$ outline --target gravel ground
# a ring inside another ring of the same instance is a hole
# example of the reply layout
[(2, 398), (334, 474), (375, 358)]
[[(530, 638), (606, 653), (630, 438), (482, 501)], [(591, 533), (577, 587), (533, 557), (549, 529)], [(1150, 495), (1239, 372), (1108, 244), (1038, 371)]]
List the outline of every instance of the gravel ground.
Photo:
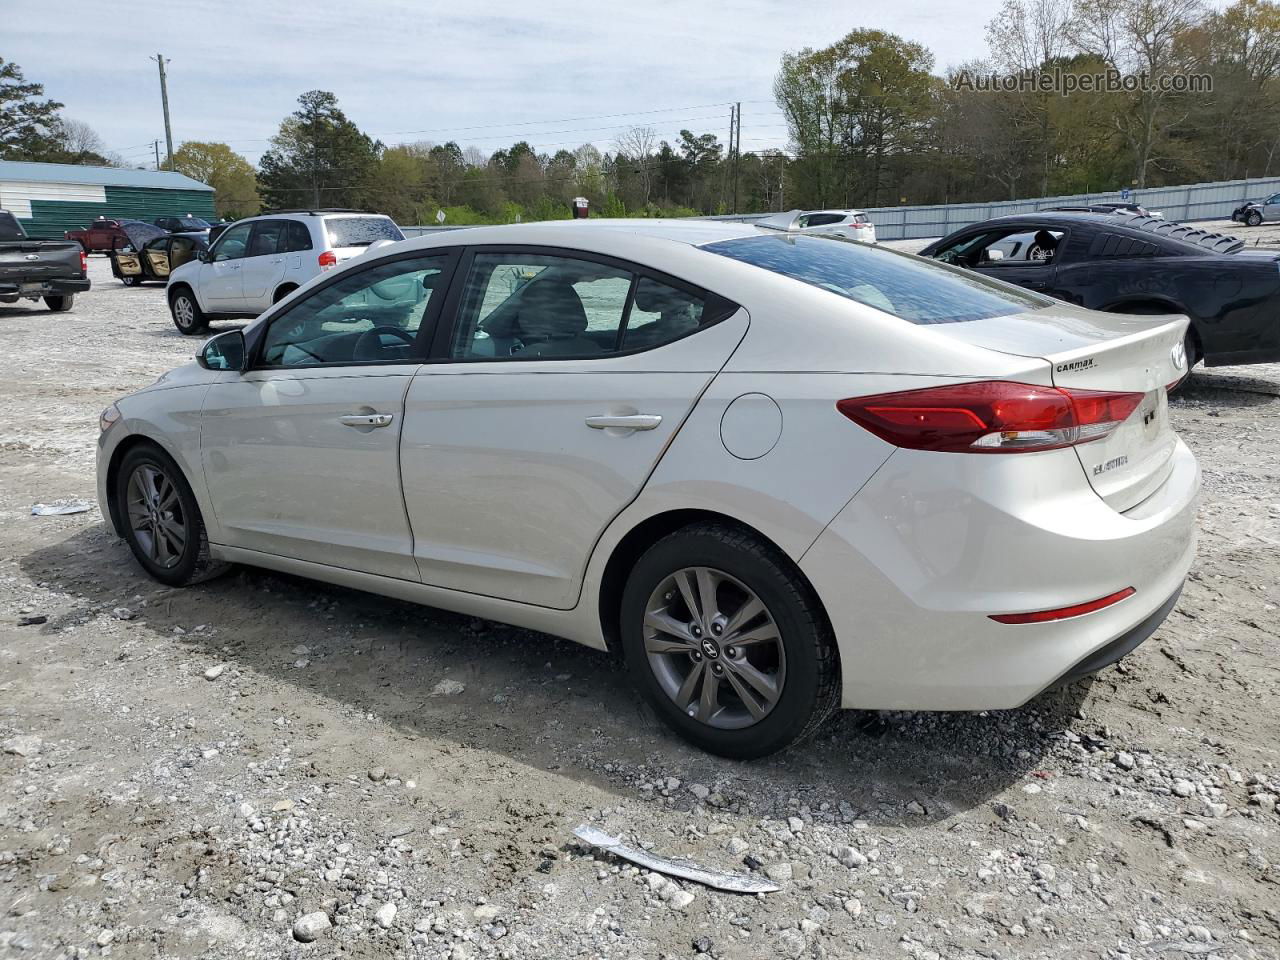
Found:
[[(159, 288), (126, 289), (93, 257), (94, 289), (66, 316), (31, 307), (0, 307), (0, 923), (0, 957), (321, 958), (889, 958), (1280, 957), (1280, 673), (1275, 662), (1280, 625), (1280, 366), (1199, 371), (1174, 403), (1174, 421), (1204, 466), (1200, 553), (1178, 608), (1153, 638), (1116, 668), (1016, 710), (973, 714), (843, 714), (811, 743), (765, 762), (741, 764), (702, 755), (670, 737), (631, 692), (620, 666), (607, 656), (525, 631), (249, 569), (186, 591), (148, 581), (94, 513), (34, 518), (33, 503), (94, 496), (95, 416), (106, 403), (190, 357), (196, 344), (174, 331)], [(580, 846), (570, 832), (581, 821), (713, 868), (763, 871), (784, 887), (776, 894), (741, 897), (650, 874)]]

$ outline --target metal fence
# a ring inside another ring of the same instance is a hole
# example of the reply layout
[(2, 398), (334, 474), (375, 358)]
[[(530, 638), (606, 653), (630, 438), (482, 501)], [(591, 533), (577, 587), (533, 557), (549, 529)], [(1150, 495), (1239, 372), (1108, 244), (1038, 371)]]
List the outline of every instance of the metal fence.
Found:
[[(878, 240), (915, 239), (942, 236), (973, 223), (994, 217), (1031, 212), (1053, 206), (1122, 201), (1119, 191), (979, 203), (865, 208), (875, 226)], [(1128, 199), (1175, 221), (1227, 219), (1243, 199), (1259, 199), (1280, 191), (1280, 177), (1273, 178), (1237, 180), (1145, 189), (1133, 192)], [(406, 236), (416, 236), (460, 227), (413, 226), (402, 228)], [(757, 213), (699, 218), (751, 222), (774, 214)]]

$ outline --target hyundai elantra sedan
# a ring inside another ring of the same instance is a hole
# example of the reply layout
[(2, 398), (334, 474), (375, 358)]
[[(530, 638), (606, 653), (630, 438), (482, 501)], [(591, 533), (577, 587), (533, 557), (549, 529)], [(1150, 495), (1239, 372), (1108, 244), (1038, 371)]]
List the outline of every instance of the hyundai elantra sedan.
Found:
[(836, 707), (949, 710), (1017, 707), (1047, 688), (1109, 665), (1153, 633), (1174, 605), (1193, 557), (1198, 464), (1170, 427), (1166, 390), (1185, 374), (1184, 318), (1097, 314), (955, 268), (852, 241), (736, 224), (669, 221), (584, 221), (455, 231), (376, 248), (307, 284), (244, 328), (210, 338), (193, 362), (103, 411), (98, 485), (107, 520), (151, 576), (170, 585), (194, 584), (240, 562), (543, 631), (623, 655), (640, 691), (673, 729), (708, 751), (745, 759), (771, 753), (813, 732)]

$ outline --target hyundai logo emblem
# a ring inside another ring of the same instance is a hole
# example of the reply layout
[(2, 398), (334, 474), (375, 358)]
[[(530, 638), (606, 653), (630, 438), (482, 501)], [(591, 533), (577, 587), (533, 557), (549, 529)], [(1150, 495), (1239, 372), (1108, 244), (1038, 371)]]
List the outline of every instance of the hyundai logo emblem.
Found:
[(28, 254), (25, 258), (26, 261), (36, 261), (40, 260), (40, 256), (37, 254)]
[(701, 642), (701, 647), (706, 657), (710, 659), (715, 659), (719, 657), (720, 653), (718, 644), (713, 640), (709, 638), (704, 638)]
[(1186, 351), (1185, 344), (1180, 341), (1171, 350), (1170, 354), (1173, 365), (1176, 370), (1181, 371), (1186, 367)]

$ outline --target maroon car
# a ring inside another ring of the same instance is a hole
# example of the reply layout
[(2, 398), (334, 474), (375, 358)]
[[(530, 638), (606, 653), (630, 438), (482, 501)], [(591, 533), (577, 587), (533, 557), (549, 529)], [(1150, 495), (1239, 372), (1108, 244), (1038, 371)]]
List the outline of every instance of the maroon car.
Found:
[(65, 239), (79, 242), (86, 253), (95, 252), (105, 252), (128, 245), (130, 241), (123, 229), (124, 225), (144, 222), (132, 219), (117, 219), (98, 217), (86, 229), (66, 231)]

